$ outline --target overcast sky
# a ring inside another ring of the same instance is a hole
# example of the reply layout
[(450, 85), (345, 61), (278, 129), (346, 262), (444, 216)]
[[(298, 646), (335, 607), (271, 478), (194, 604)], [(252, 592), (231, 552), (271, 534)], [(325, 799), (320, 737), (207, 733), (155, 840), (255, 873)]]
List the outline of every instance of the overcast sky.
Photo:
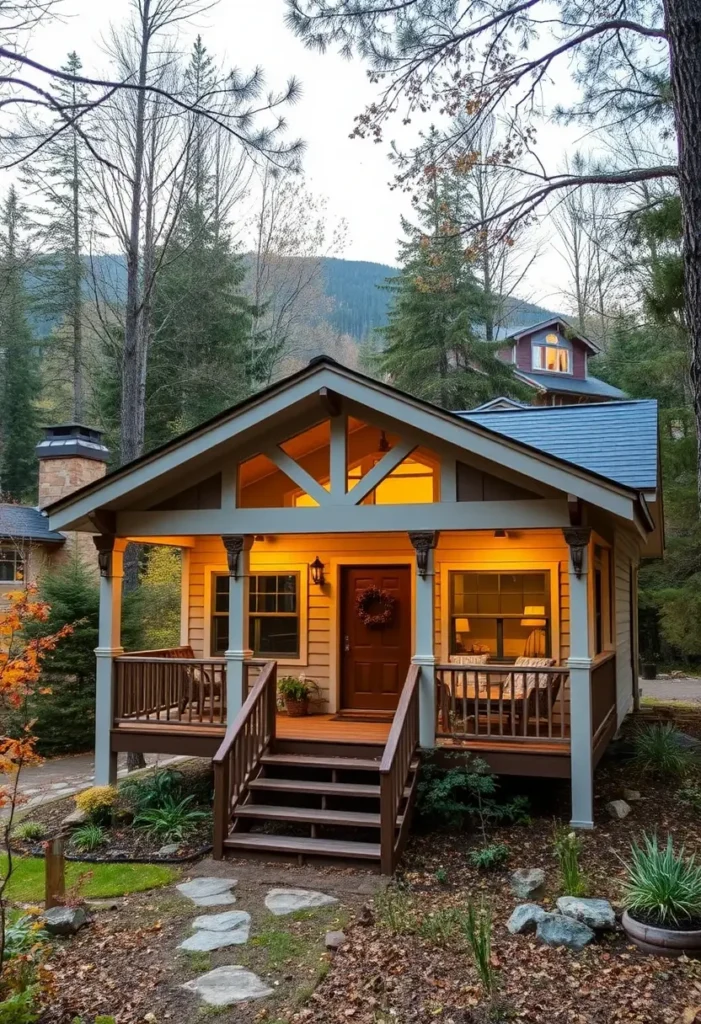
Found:
[[(289, 76), (294, 75), (302, 82), (302, 98), (288, 113), (290, 136), (303, 138), (307, 147), (304, 159), (304, 173), (314, 191), (328, 198), (330, 218), (345, 218), (349, 228), (345, 258), (395, 263), (401, 212), (407, 212), (407, 197), (389, 187), (393, 171), (387, 155), (392, 134), (407, 142), (406, 131), (397, 124), (383, 143), (349, 138), (356, 116), (375, 95), (375, 88), (368, 81), (361, 62), (344, 60), (332, 51), (324, 55), (308, 51), (284, 24), (285, 0), (222, 0), (181, 35), (182, 48), (188, 48), (192, 36), (200, 31), (210, 51), (244, 71), (261, 64), (269, 87), (282, 87)], [(53, 66), (61, 64), (69, 50), (77, 49), (88, 73), (104, 71), (105, 61), (100, 42), (110, 23), (120, 24), (128, 15), (130, 0), (63, 0), (64, 19), (36, 32), (31, 44), (31, 55)], [(555, 251), (556, 241), (545, 227), (541, 232), (540, 253), (521, 291), (524, 298), (563, 308), (561, 289), (566, 288), (567, 275)], [(540, 147), (553, 170), (564, 160), (566, 140), (576, 141), (571, 132), (545, 125), (540, 128)], [(560, 81), (558, 94), (569, 85)]]

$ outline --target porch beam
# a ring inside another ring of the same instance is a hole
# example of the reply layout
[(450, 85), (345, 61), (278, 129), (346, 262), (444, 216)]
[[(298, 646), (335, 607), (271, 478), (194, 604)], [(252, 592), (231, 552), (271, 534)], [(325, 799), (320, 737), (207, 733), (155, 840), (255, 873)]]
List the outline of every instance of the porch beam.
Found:
[(117, 754), (111, 750), (111, 732), (114, 722), (114, 658), (122, 654), (121, 635), (122, 591), (124, 574), (123, 561), (127, 540), (101, 535), (95, 538), (100, 568), (100, 583), (98, 629), (98, 646), (95, 650), (96, 662), (95, 762), (95, 785), (112, 785), (117, 781)]
[(276, 444), (265, 448), (263, 452), (274, 464), (298, 486), (321, 506), (327, 505), (330, 500), (329, 492), (320, 484), (297, 462), (293, 459)]
[(344, 497), (340, 504), (356, 506), (397, 467), (417, 446), (414, 441), (401, 440), (397, 445), (385, 454), (381, 460), (374, 465)]
[(571, 764), (572, 826), (589, 829), (593, 828), (593, 746), (590, 643), (589, 638), (589, 546), (591, 531), (584, 527), (572, 527), (562, 530), (570, 551), (569, 568), (570, 611), (570, 656), (568, 660), (570, 675), (570, 723), (571, 735), (570, 748)]
[(399, 530), (504, 530), (558, 528), (570, 525), (566, 500), (533, 499), (509, 501), (464, 502), (401, 505), (331, 505), (321, 508), (274, 508), (223, 510), (178, 510), (154, 512), (129, 512), (117, 513), (119, 535), (137, 536), (143, 534), (153, 536), (186, 533), (194, 535), (218, 535), (235, 532), (245, 534), (320, 534), (378, 532), (395, 532)]
[(347, 450), (347, 434), (348, 418), (343, 414), (330, 419), (330, 451), (329, 455), (330, 469), (330, 488), (333, 503), (343, 500), (347, 492), (348, 461)]

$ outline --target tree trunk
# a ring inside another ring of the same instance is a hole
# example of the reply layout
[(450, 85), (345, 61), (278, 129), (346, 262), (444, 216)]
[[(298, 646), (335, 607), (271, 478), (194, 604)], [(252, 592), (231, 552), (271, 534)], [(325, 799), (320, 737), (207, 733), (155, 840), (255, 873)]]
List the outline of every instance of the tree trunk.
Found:
[(670, 47), (671, 80), (679, 155), (679, 182), (683, 227), (683, 255), (685, 286), (685, 311), (691, 351), (691, 366), (690, 370), (698, 447), (697, 458), (697, 490), (701, 514), (701, 131), (699, 127), (699, 113), (701, 109), (701, 5), (698, 0), (664, 0), (666, 30)]
[[(73, 248), (72, 259), (72, 315), (73, 349), (72, 353), (73, 369), (73, 412), (76, 422), (81, 423), (84, 415), (82, 339), (82, 274), (80, 224), (80, 169), (77, 132), (73, 132), (72, 151), (73, 233), (72, 244)], [(76, 91), (75, 86), (73, 90), (75, 96)]]

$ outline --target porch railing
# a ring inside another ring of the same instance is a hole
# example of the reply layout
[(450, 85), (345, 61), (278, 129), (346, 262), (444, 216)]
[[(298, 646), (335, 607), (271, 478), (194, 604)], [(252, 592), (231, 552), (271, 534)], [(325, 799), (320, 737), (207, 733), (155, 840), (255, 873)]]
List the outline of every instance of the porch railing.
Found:
[(596, 659), (591, 671), (592, 732), (592, 746), (596, 747), (606, 733), (612, 734), (615, 729), (616, 719), (616, 658), (615, 653), (611, 652)]
[(419, 694), (420, 666), (412, 665), (409, 670), (394, 717), (380, 766), (381, 858), (381, 870), (383, 874), (392, 874), (402, 850), (409, 825), (414, 792), (409, 794), (402, 818), (397, 830), (398, 818), (405, 795), (405, 789), (410, 772), (410, 768), (419, 743)]
[(174, 726), (222, 727), (226, 720), (226, 665), (223, 658), (198, 659), (194, 657), (191, 647), (180, 647), (162, 650), (131, 652), (115, 658), (114, 723), (144, 723)]
[(253, 687), (235, 720), (227, 729), (225, 736), (213, 760), (214, 774), (214, 832), (213, 855), (217, 860), (223, 857), (224, 843), (236, 807), (247, 788), (249, 780), (257, 770), (262, 755), (275, 736), (277, 687), (277, 664), (271, 661), (262, 668)]
[(465, 744), (476, 739), (525, 744), (546, 740), (550, 744), (569, 744), (569, 674), (567, 669), (560, 666), (538, 668), (488, 664), (471, 667), (449, 664), (436, 666), (437, 704), (437, 738)]

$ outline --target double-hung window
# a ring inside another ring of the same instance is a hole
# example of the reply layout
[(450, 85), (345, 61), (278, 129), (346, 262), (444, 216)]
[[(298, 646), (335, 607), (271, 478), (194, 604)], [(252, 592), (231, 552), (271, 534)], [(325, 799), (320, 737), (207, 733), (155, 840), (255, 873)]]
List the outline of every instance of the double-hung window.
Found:
[(11, 583), (24, 581), (25, 575), (24, 559), (15, 546), (11, 545), (0, 545), (0, 583)]
[[(286, 573), (254, 574), (249, 577), (249, 645), (255, 656), (285, 659), (292, 659), (300, 657), (300, 572)], [(223, 654), (228, 646), (229, 610), (229, 576), (217, 573), (214, 578), (214, 591), (212, 605), (211, 647), (213, 656)]]

